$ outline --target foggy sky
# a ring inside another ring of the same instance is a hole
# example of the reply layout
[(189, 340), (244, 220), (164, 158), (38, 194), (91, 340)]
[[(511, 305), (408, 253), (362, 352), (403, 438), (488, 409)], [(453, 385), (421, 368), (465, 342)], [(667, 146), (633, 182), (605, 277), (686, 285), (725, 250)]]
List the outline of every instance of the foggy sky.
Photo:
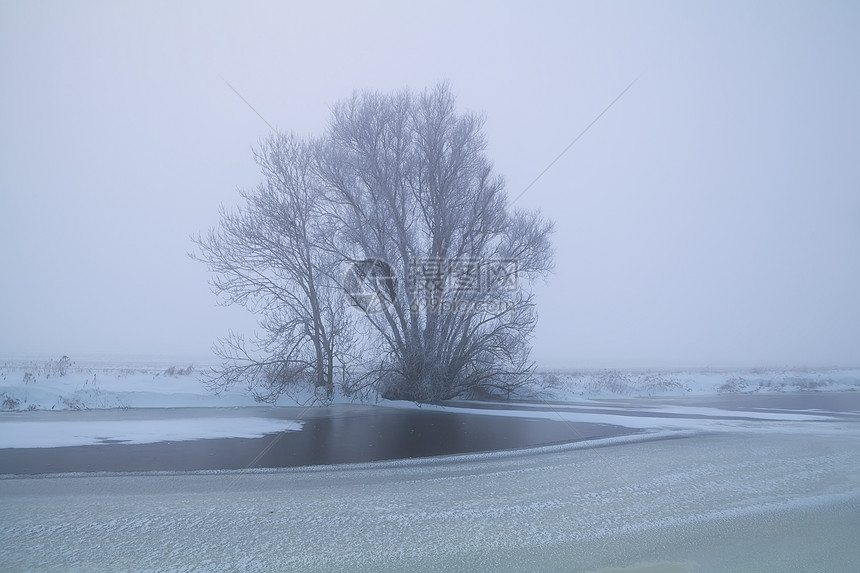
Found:
[(860, 51), (860, 6), (855, 3), (718, 2), (425, 3), (422, 8), (383, 2), (277, 6), (267, 4), (56, 2), (3, 2), (0, 10), (0, 357), (69, 355), (74, 358), (211, 360), (209, 346), (229, 329), (251, 332), (254, 320), (244, 309), (216, 307), (203, 266), (189, 259), (190, 235), (216, 224), (219, 205), (236, 205), (239, 188), (250, 188), (260, 180), (250, 152), (270, 128), (221, 81), (226, 78), (272, 126), (302, 134), (323, 132), (331, 105), (358, 89), (422, 89), (441, 80), (449, 81), (462, 109), (485, 112), (490, 156), (514, 198), (636, 77), (637, 83), (515, 205), (540, 209), (556, 221), (556, 273), (538, 289), (540, 319), (532, 356), (544, 367), (608, 367), (860, 365)]

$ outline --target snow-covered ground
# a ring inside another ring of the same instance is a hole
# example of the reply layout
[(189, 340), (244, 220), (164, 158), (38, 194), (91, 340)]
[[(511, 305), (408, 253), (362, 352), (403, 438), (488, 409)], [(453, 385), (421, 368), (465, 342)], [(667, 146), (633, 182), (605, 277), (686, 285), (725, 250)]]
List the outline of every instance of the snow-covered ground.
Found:
[[(205, 388), (202, 376), (209, 367), (205, 365), (147, 364), (116, 364), (101, 362), (67, 362), (65, 369), (60, 359), (48, 361), (0, 361), (0, 411), (136, 408), (233, 407), (258, 405), (245, 387), (235, 387), (215, 396)], [(800, 392), (860, 391), (860, 368), (850, 369), (773, 369), (682, 371), (639, 371), (605, 370), (581, 372), (539, 372), (533, 385), (523, 389), (515, 398), (562, 401), (604, 398)], [(297, 389), (293, 396), (283, 396), (277, 404), (282, 406), (306, 405), (313, 400), (311, 389)], [(346, 402), (348, 398), (336, 395), (335, 401)]]
[(63, 368), (59, 359), (48, 361), (0, 361), (0, 407), (4, 410), (71, 410), (125, 408), (233, 407), (258, 405), (248, 393), (246, 388), (234, 388), (220, 395), (215, 395), (206, 389), (201, 375), (207, 370), (207, 366), (160, 364), (92, 362), (72, 362)]
[(533, 389), (548, 400), (576, 400), (584, 398), (600, 398), (769, 393), (842, 391), (860, 391), (860, 368), (836, 368), (820, 369), (798, 368), (755, 368), (751, 369), (659, 370), (612, 370), (541, 372)]

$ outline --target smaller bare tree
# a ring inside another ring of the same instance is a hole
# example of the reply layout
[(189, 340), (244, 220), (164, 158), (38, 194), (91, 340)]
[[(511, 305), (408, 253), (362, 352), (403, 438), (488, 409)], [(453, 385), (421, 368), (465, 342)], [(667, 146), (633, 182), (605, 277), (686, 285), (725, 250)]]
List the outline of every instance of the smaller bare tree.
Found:
[(247, 383), (256, 400), (273, 402), (293, 385), (311, 384), (318, 398), (331, 399), (337, 375), (345, 370), (344, 362), (350, 342), (349, 317), (341, 301), (342, 293), (336, 277), (341, 268), (322, 247), (327, 231), (318, 188), (312, 167), (312, 145), (293, 136), (273, 135), (263, 142), (255, 157), (264, 179), (255, 190), (241, 192), (246, 204), (233, 212), (222, 209), (220, 226), (194, 239), (200, 250), (191, 257), (204, 262), (213, 274), (211, 283), (222, 304), (240, 304), (261, 316), (259, 324), (263, 332), (250, 341), (232, 332), (217, 343), (214, 350), (224, 363), (208, 379), (209, 389), (219, 392), (237, 383)]

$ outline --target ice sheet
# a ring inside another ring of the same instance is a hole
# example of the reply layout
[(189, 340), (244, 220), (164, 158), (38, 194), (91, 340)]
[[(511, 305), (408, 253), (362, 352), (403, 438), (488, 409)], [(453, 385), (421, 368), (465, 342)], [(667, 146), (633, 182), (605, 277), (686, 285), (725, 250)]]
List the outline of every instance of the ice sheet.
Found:
[(88, 420), (83, 412), (81, 420), (70, 421), (18, 420), (0, 422), (0, 448), (40, 448), (115, 443), (139, 444), (166, 441), (177, 441), (213, 438), (257, 438), (267, 434), (301, 430), (303, 422), (299, 421), (252, 417), (184, 418), (113, 420)]

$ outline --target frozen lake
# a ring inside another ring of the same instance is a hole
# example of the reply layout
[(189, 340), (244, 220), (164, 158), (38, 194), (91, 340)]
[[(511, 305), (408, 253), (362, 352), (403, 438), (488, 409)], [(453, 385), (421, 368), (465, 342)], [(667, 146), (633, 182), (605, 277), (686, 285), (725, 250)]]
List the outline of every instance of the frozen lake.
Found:
[[(37, 423), (44, 434), (61, 425), (64, 432), (82, 437), (94, 425), (92, 445), (56, 447), (21, 447), (0, 449), (0, 474), (33, 474), (75, 472), (101, 472), (217, 470), (238, 470), (250, 468), (273, 468), (366, 462), (490, 451), (610, 437), (637, 431), (614, 425), (584, 422), (576, 424), (575, 431), (561, 420), (521, 417), (483, 415), (446, 411), (338, 404), (325, 408), (193, 408), (149, 410), (26, 413), (5, 415), (6, 424), (0, 421), (0, 433), (15, 419), (24, 420), (14, 430), (25, 433)], [(171, 437), (180, 427), (220, 426), (233, 421), (245, 428), (249, 419), (253, 426), (265, 426), (259, 421), (272, 421), (270, 432), (258, 437), (216, 437), (178, 440)], [(141, 440), (142, 430), (159, 425), (167, 429), (163, 435), (147, 438), (152, 443), (122, 443)], [(297, 428), (281, 432), (277, 422), (296, 422)], [(123, 425), (138, 429), (126, 435)]]
[(550, 450), (525, 450), (516, 455), (491, 454), (373, 465), (281, 470), (271, 472), (0, 479), (0, 537), (0, 559), (8, 570), (457, 571), (611, 571), (636, 564), (661, 564), (645, 571), (852, 571), (860, 557), (856, 536), (860, 528), (860, 442), (855, 431), (845, 435), (829, 431), (822, 435), (766, 433), (703, 435), (682, 439), (620, 444), (595, 450), (571, 446)]
[[(519, 424), (541, 424), (551, 415), (572, 434), (570, 423), (628, 424), (628, 435), (511, 451), (327, 466), (226, 471), (11, 477), (0, 478), (0, 561), (11, 570), (57, 570), (430, 571), (569, 571), (573, 572), (852, 571), (860, 560), (860, 422), (857, 395), (755, 397), (732, 397), (730, 406), (718, 398), (592, 401), (575, 404), (534, 404), (486, 412), (487, 404), (461, 404), (456, 415)], [(403, 405), (403, 415), (452, 414), (448, 409), (415, 410)], [(287, 431), (284, 438), (309, 433), (310, 415), (300, 431)]]
[(108, 472), (234, 470), (358, 463), (493, 451), (608, 438), (657, 428), (699, 430), (727, 425), (741, 426), (766, 420), (785, 421), (833, 420), (856, 417), (860, 407), (860, 393), (804, 394), (594, 400), (575, 403), (510, 403), (462, 402), (443, 407), (422, 407), (402, 403), (387, 407), (347, 404), (338, 404), (323, 408), (260, 407), (147, 409), (4, 413), (0, 419), (0, 474), (33, 474), (83, 472)]

